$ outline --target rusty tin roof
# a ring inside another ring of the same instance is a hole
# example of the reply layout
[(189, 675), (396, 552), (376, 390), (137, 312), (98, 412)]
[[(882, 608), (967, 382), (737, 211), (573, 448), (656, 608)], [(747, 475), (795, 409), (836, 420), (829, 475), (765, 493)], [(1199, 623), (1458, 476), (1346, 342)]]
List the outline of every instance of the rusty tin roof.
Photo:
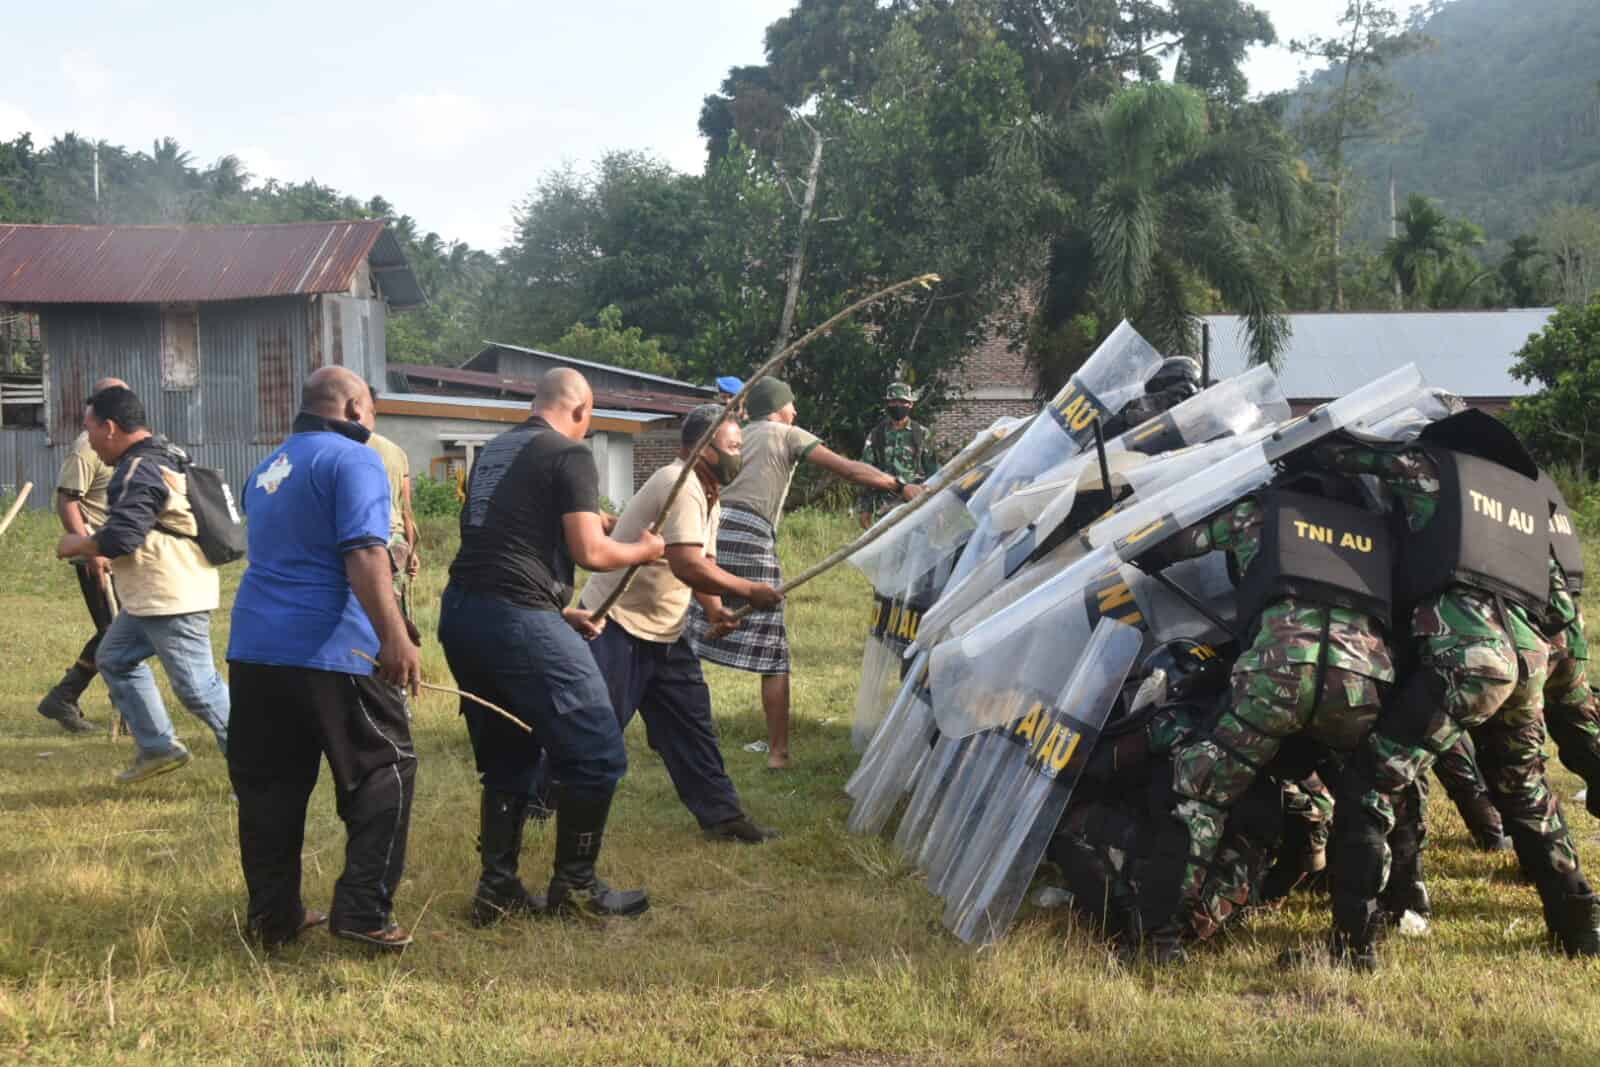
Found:
[(425, 300), (397, 241), (383, 219), (262, 225), (127, 226), (117, 225), (0, 225), (0, 304), (191, 302), (214, 301), (346, 291), (363, 260), (369, 260), (392, 306), (407, 307)]

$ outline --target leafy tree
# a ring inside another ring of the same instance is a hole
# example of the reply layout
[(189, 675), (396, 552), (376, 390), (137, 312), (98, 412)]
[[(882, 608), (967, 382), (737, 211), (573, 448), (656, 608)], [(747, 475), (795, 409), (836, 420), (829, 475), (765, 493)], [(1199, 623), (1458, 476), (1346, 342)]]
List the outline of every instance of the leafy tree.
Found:
[(1542, 331), (1530, 338), (1518, 354), (1511, 373), (1523, 382), (1538, 382), (1543, 388), (1535, 395), (1515, 400), (1507, 419), (1544, 463), (1568, 462), (1591, 474), (1600, 466), (1600, 454), (1590, 455), (1589, 446), (1600, 442), (1600, 297), (1582, 305), (1561, 306)]
[(679, 374), (678, 362), (663, 351), (659, 340), (646, 337), (638, 326), (622, 328), (622, 311), (614, 304), (600, 310), (594, 328), (577, 322), (556, 342), (555, 350), (563, 355), (669, 377)]
[(1550, 258), (1552, 278), (1558, 302), (1566, 304), (1585, 304), (1600, 288), (1600, 211), (1587, 205), (1559, 204), (1540, 220), (1537, 230), (1541, 244)]
[(1536, 236), (1524, 234), (1511, 240), (1507, 251), (1498, 264), (1497, 271), (1502, 292), (1510, 307), (1536, 307), (1542, 299), (1549, 272), (1548, 264), (1535, 262), (1546, 257)]
[(1343, 288), (1343, 237), (1349, 205), (1346, 196), (1349, 148), (1357, 142), (1394, 136), (1409, 104), (1385, 70), (1395, 59), (1416, 52), (1428, 42), (1417, 32), (1400, 29), (1399, 20), (1387, 0), (1347, 0), (1345, 12), (1339, 19), (1340, 33), (1333, 37), (1316, 37), (1292, 42), (1291, 50), (1331, 68), (1325, 80), (1304, 85), (1301, 92), (1303, 108), (1296, 126), (1299, 137), (1321, 164), (1330, 194), (1325, 211), (1330, 250), (1330, 307), (1340, 311), (1346, 306)]

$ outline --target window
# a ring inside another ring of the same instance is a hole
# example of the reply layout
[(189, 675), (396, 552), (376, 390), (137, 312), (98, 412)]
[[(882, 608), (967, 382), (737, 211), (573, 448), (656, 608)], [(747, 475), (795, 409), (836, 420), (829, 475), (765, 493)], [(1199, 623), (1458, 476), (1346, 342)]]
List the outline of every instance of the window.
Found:
[(174, 391), (194, 390), (199, 384), (199, 338), (197, 305), (192, 303), (182, 304), (164, 304), (161, 308), (161, 385), (163, 390)]

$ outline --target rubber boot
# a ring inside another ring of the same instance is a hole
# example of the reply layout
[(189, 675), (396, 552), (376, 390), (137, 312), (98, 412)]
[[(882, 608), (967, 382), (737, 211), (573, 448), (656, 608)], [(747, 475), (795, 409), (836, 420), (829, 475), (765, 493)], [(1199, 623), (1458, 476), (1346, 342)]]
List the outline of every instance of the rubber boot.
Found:
[(95, 730), (94, 724), (84, 717), (77, 702), (96, 674), (75, 663), (66, 673), (60, 682), (49, 691), (37, 707), (39, 714), (56, 722), (70, 733), (86, 733)]
[(492, 925), (507, 917), (539, 915), (545, 911), (545, 900), (528, 892), (518, 877), (519, 859), (529, 805), (526, 794), (484, 789), (481, 796), (479, 850), (482, 863), (482, 872), (475, 893), (470, 918), (473, 925), (480, 928)]
[(595, 917), (623, 916), (632, 917), (643, 914), (650, 906), (645, 890), (614, 890), (597, 877), (594, 863), (600, 851), (612, 800), (612, 792), (579, 792), (559, 785), (556, 790), (556, 850), (554, 870), (547, 897), (549, 913)]

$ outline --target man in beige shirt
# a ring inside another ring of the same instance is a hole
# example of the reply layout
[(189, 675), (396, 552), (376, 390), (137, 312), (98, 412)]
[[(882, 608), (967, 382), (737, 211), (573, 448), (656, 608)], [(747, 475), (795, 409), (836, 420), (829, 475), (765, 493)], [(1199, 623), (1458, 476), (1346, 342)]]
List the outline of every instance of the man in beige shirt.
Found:
[[(707, 404), (690, 411), (682, 426), (679, 459), (656, 471), (622, 511), (614, 537), (628, 541), (654, 521), (687, 461), (693, 470), (658, 530), (667, 546), (665, 557), (640, 569), (608, 615), (605, 628), (589, 645), (623, 727), (637, 711), (645, 721), (649, 745), (660, 755), (680, 797), (709, 839), (759, 844), (777, 834), (755, 824), (742, 809), (736, 790), (726, 773), (713, 720), (710, 693), (685, 629), (691, 601), (697, 599), (708, 617), (727, 626), (733, 620), (719, 598), (732, 594), (766, 609), (778, 605), (783, 595), (771, 585), (748, 581), (719, 568), (714, 557), (722, 489), (739, 473), (742, 431), (736, 422), (723, 420), (724, 408)], [(607, 599), (623, 578), (620, 571), (591, 577), (578, 603), (590, 612)], [(712, 424), (719, 424), (709, 446), (693, 457), (690, 450)]]
[(186, 766), (192, 754), (176, 735), (146, 660), (158, 656), (181, 703), (210, 729), (225, 753), (230, 705), (227, 686), (216, 667), (209, 631), (209, 615), (219, 604), (219, 576), (195, 540), (200, 529), (188, 496), (187, 458), (149, 430), (142, 401), (127, 388), (113, 387), (96, 392), (87, 406), (83, 422), (91, 446), (103, 462), (116, 465), (108, 491), (109, 510), (103, 526), (92, 535), (64, 534), (57, 546), (57, 558), (110, 559), (121, 608), (97, 650), (96, 662), (116, 708), (126, 723), (138, 749), (134, 763), (115, 778), (121, 784), (131, 784)]
[[(408, 456), (404, 450), (383, 435), (373, 432), (366, 444), (377, 452), (383, 463), (391, 489), (391, 529), (388, 546), (395, 592), (404, 616), (411, 619), (410, 586), (420, 568), (418, 533), (412, 509), (412, 483)], [(378, 399), (376, 391), (369, 387), (373, 410), (377, 410)]]
[[(95, 725), (84, 716), (77, 702), (98, 673), (94, 661), (101, 639), (116, 613), (109, 560), (100, 557), (75, 560), (74, 572), (96, 631), (60, 682), (47, 693), (36, 710), (71, 733), (92, 733)], [(68, 451), (58, 476), (56, 510), (65, 533), (88, 536), (104, 524), (108, 511), (107, 491), (114, 469), (102, 461), (89, 445), (87, 433), (80, 433)], [(94, 392), (113, 387), (126, 387), (125, 381), (107, 377), (95, 383)]]

